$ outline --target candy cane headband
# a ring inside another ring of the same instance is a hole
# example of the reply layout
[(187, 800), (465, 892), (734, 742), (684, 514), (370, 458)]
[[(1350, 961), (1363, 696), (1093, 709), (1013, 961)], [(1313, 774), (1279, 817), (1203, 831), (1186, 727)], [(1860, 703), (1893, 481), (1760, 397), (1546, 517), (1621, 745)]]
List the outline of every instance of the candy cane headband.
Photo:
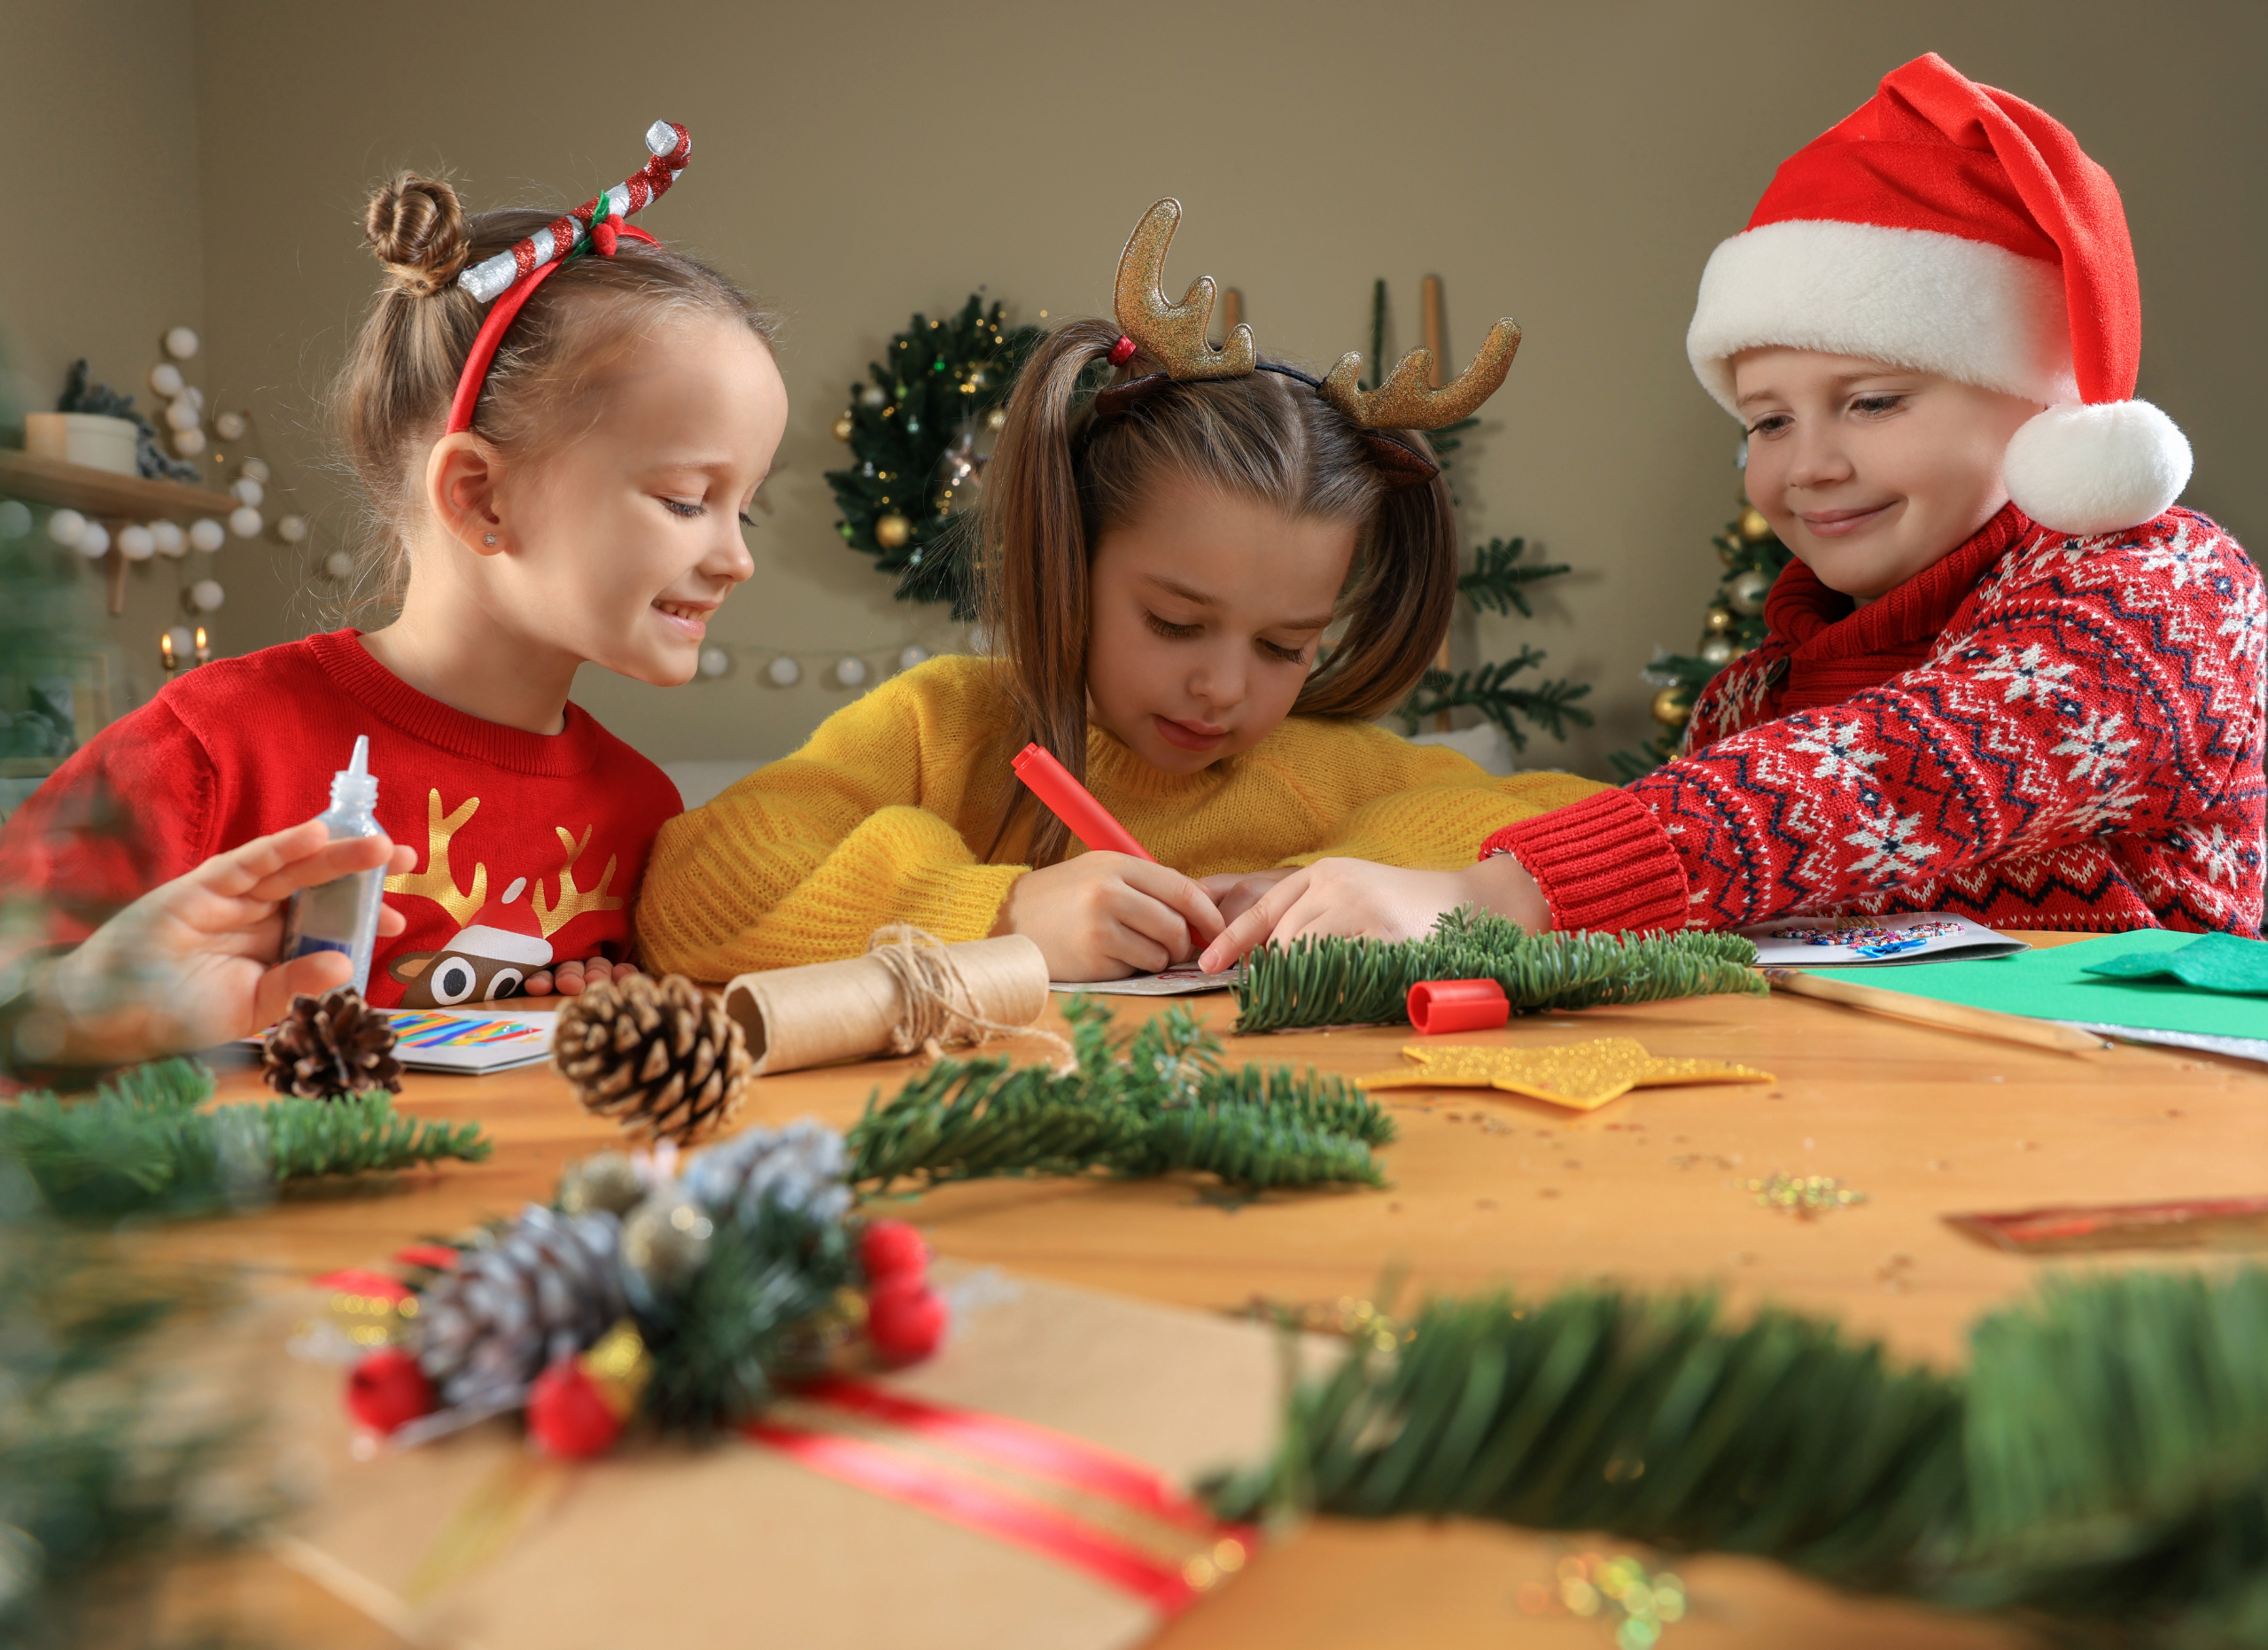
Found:
[(613, 257), (619, 236), (656, 245), (651, 235), (623, 222), (669, 190), (689, 161), (690, 137), (685, 126), (656, 121), (644, 137), (652, 159), (635, 174), (503, 252), (462, 270), (457, 283), (480, 302), (495, 301), (469, 352), (453, 401), (447, 428), (449, 434), (470, 431), (482, 385), (503, 336), (536, 288), (586, 245), (602, 256)]

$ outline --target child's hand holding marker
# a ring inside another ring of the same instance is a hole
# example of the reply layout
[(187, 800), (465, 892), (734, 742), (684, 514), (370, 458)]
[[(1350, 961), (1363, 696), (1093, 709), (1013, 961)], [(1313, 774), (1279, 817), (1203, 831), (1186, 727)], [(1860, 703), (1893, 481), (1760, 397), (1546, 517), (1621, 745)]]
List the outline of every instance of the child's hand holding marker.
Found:
[(1016, 774), (1091, 852), (1026, 874), (1012, 885), (993, 932), (1022, 934), (1040, 946), (1053, 980), (1106, 980), (1158, 970), (1188, 961), (1193, 952), (1222, 932), (1223, 919), (1206, 891), (1190, 877), (1157, 863), (1093, 796), (1044, 748), (1031, 743), (1014, 760)]

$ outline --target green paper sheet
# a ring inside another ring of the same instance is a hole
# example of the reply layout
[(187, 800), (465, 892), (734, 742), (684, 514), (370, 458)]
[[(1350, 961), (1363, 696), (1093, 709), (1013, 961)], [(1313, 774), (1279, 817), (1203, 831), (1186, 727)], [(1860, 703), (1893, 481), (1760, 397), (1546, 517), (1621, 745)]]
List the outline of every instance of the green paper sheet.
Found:
[(2218, 932), (2208, 934), (2171, 952), (2133, 953), (2089, 965), (2088, 973), (2123, 978), (2171, 977), (2193, 988), (2233, 994), (2268, 995), (2268, 943)]
[(2085, 972), (2090, 965), (2136, 953), (2163, 953), (2190, 945), (2199, 937), (2186, 932), (2148, 929), (2030, 951), (2007, 958), (1914, 964), (1888, 976), (1876, 968), (1828, 968), (1807, 971), (1930, 998), (2043, 1019), (2242, 1038), (2268, 1038), (2268, 1003), (2248, 997), (2198, 991), (2171, 980), (2110, 977)]

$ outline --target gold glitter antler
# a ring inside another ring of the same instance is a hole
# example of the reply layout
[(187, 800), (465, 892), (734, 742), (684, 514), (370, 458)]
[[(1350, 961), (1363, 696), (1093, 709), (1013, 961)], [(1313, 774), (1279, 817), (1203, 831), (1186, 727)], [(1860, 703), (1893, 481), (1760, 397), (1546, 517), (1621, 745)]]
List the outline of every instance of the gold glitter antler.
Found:
[(1438, 391), (1427, 387), (1434, 366), (1432, 351), (1422, 346), (1409, 353), (1379, 389), (1364, 393), (1357, 387), (1363, 356), (1353, 351), (1342, 356), (1322, 386), (1322, 396), (1359, 425), (1371, 429), (1440, 429), (1471, 415), (1503, 385), (1519, 344), (1522, 331), (1509, 317), (1495, 323), (1471, 365), (1452, 383)]
[(1164, 259), (1182, 212), (1178, 201), (1168, 197), (1151, 206), (1135, 230), (1122, 256), (1115, 287), (1115, 314), (1122, 331), (1177, 381), (1240, 377), (1254, 371), (1256, 357), (1250, 327), (1239, 323), (1217, 351), (1207, 340), (1216, 291), (1209, 275), (1194, 281), (1179, 304), (1167, 302), (1161, 284)]

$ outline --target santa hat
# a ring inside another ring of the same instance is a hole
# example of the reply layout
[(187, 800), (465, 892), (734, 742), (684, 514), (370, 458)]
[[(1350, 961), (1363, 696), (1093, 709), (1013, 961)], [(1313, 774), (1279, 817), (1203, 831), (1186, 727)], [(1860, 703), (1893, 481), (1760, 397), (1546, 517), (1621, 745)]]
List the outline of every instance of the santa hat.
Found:
[(1744, 348), (1777, 345), (1883, 361), (2046, 403), (2011, 439), (2004, 466), (2009, 496), (2032, 519), (2057, 532), (2099, 534), (2151, 520), (2179, 496), (2193, 467), (2188, 442), (2164, 412), (2133, 397), (2141, 339), (2139, 283), (2123, 206), (2111, 178), (2051, 116), (2008, 93), (1972, 82), (1932, 52), (1892, 71), (1865, 105), (1782, 164), (1743, 233), (1719, 245), (1705, 268), (1688, 339), (1689, 357), (1710, 393), (1736, 416), (1731, 358)]
[(477, 914), (474, 922), (454, 934), (445, 947), (451, 952), (528, 967), (548, 968), (554, 961), (553, 948), (541, 931), (539, 915), (520, 897), (528, 881), (524, 877), (514, 880), (500, 900), (492, 900)]

